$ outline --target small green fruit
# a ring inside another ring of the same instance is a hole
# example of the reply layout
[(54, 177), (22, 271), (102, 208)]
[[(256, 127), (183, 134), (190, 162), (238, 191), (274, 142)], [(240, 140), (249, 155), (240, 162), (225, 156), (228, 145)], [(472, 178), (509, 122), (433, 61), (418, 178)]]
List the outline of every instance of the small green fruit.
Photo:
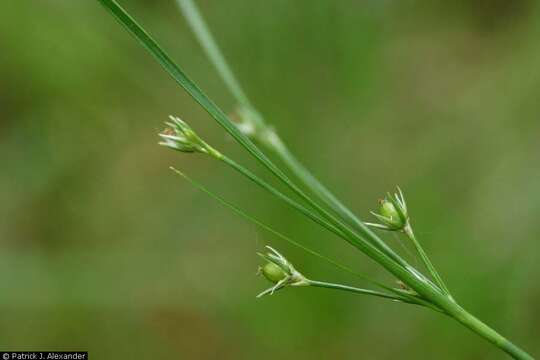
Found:
[(399, 213), (395, 207), (393, 203), (385, 199), (381, 201), (379, 212), (382, 216), (386, 218), (386, 221), (391, 227), (401, 229), (399, 228), (404, 228), (405, 224)]
[(288, 276), (287, 275), (283, 269), (277, 265), (271, 262), (267, 262), (261, 269), (262, 274), (272, 283), (276, 283), (286, 278)]
[(394, 205), (390, 201), (386, 200), (380, 200), (380, 214), (385, 217), (390, 218), (399, 218), (399, 215)]

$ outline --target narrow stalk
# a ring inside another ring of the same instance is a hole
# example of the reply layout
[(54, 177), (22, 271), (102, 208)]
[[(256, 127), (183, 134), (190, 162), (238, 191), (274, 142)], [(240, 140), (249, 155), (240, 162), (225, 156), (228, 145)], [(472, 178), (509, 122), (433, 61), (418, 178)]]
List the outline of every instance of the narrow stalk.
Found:
[[(432, 286), (428, 279), (419, 273), (396, 254), (389, 253), (373, 245), (373, 241), (382, 241), (372, 232), (363, 225), (360, 230), (365, 238), (359, 236), (317, 204), (302, 191), (248, 138), (238, 130), (223, 111), (212, 102), (208, 97), (180, 68), (143, 28), (114, 0), (97, 0), (123, 25), (125, 29), (135, 37), (139, 42), (174, 79), (241, 145), (274, 175), (305, 201), (312, 206), (331, 224), (344, 232), (349, 239), (345, 239), (387, 269), (400, 267), (391, 272), (408, 272), (410, 281), (419, 282), (424, 282), (430, 287)], [(401, 279), (406, 283), (406, 279)]]
[(212, 35), (193, 0), (176, 0), (177, 5), (180, 7), (181, 11), (185, 16), (192, 30), (212, 64), (214, 66), (228, 88), (239, 103), (246, 106), (251, 106), (248, 98), (234, 75)]
[[(340, 229), (328, 223), (283, 194), (231, 159), (223, 155), (218, 158), (223, 161), (258, 185), (275, 195), (282, 200), (308, 217), (342, 238), (360, 250), (364, 252), (370, 257), (381, 264), (390, 272), (410, 286), (429, 302), (435, 305), (435, 308), (442, 308), (439, 304), (441, 298), (447, 301), (448, 299), (443, 293), (426, 278), (412, 267), (404, 268), (395, 264), (385, 266), (383, 263), (391, 260), (383, 253), (369, 243), (364, 243), (354, 238), (357, 234), (352, 233), (352, 235), (345, 233)], [(400, 294), (398, 291), (394, 293)]]
[(451, 294), (443, 280), (441, 276), (440, 276), (430, 260), (427, 254), (424, 250), (420, 243), (418, 242), (410, 224), (411, 223), (407, 223), (403, 230), (406, 235), (412, 242), (415, 248), (420, 256), (423, 263), (428, 270), (432, 276), (437, 285), (451, 298), (452, 298)]
[(223, 198), (205, 187), (205, 186), (192, 179), (182, 172), (174, 167), (169, 168), (185, 179), (198, 189), (214, 199), (223, 205), (227, 207), (240, 216), (252, 223), (280, 238), (312, 255), (329, 263), (340, 269), (345, 271), (363, 280), (383, 289), (390, 291), (396, 290), (383, 284), (373, 280), (323, 255), (318, 252), (307, 247), (301, 244), (280, 232), (274, 229), (270, 226), (255, 218)]
[[(293, 240), (287, 236), (279, 232), (262, 222), (249, 215), (242, 210), (208, 189), (201, 184), (186, 175), (180, 171), (173, 167), (170, 167), (173, 171), (188, 181), (199, 190), (205, 193), (230, 209), (242, 217), (282, 239), (303, 250), (314, 256), (326, 261), (340, 269), (345, 271), (355, 276), (380, 288), (394, 293), (397, 297), (402, 298), (408, 303), (421, 305), (432, 309), (436, 311), (441, 312), (439, 308), (419, 297), (401, 290), (390, 287), (369, 278), (305, 246)], [(258, 184), (263, 180), (251, 179)]]
[[(323, 184), (297, 159), (276, 133), (276, 138), (271, 142), (263, 142), (267, 149), (274, 152), (301, 182), (314, 194), (357, 231), (363, 231), (365, 226), (363, 222), (348, 208), (329, 190)], [(370, 240), (383, 251), (395, 257), (395, 252), (383, 241), (377, 237)]]
[(337, 213), (354, 225), (358, 226), (361, 221), (331, 192), (295, 157), (279, 137), (276, 146), (268, 147), (268, 149), (274, 151), (291, 171), (305, 184), (307, 188), (320, 198)]
[(454, 302), (452, 306), (446, 309), (447, 314), (459, 322), (496, 346), (511, 356), (512, 358), (520, 360), (534, 360), (534, 358), (526, 352), (514, 344), (487, 325)]
[(371, 295), (378, 297), (390, 299), (396, 301), (411, 303), (408, 299), (401, 297), (381, 292), (378, 291), (354, 287), (340, 284), (319, 281), (311, 280), (307, 279), (309, 286), (324, 288), (341, 290), (356, 293)]
[(339, 229), (330, 223), (281, 192), (238, 163), (224, 155), (221, 155), (218, 159), (222, 161), (238, 172), (282, 201), (313, 221), (340, 237), (344, 238), (345, 234)]
[[(359, 218), (353, 213), (304, 166), (290, 151), (275, 131), (267, 123), (264, 118), (251, 103), (234, 74), (216, 42), (209, 28), (193, 0), (178, 0), (176, 1), (200, 44), (221, 78), (238, 103), (248, 109), (252, 115), (250, 119), (254, 122), (260, 143), (278, 156), (281, 160), (307, 188), (328, 206), (357, 230), (361, 232), (365, 231), (363, 224)], [(382, 251), (388, 254), (395, 260), (399, 262), (397, 254), (385, 243), (377, 237), (372, 237), (368, 239)]]
[(171, 76), (178, 83), (241, 145), (274, 175), (311, 206), (325, 219), (333, 226), (344, 233), (344, 239), (378, 263), (399, 279), (409, 286), (425, 299), (436, 305), (466, 326), (470, 328), (516, 358), (528, 360), (533, 358), (462, 309), (429, 280), (399, 257), (374, 244), (381, 240), (362, 223), (358, 228), (359, 235), (318, 205), (293, 183), (253, 142), (240, 132), (223, 111), (212, 102), (202, 91), (163, 50), (143, 28), (114, 0), (97, 0), (123, 25)]
[[(422, 281), (427, 286), (432, 287), (438, 291), (432, 283), (414, 268), (400, 258), (400, 263), (396, 263), (386, 254), (382, 252), (370, 242), (364, 242), (360, 236), (320, 207), (304, 194), (300, 192), (300, 196), (304, 195), (305, 200), (310, 204), (314, 206), (316, 211), (325, 218), (322, 218), (316, 215), (277, 190), (248, 170), (225, 155), (221, 155), (218, 159), (221, 160), (231, 167), (245, 176), (255, 183), (276, 196), (311, 219), (342, 238), (365, 253), (390, 271), (389, 267), (398, 267), (404, 271), (409, 273), (414, 282)], [(377, 254), (375, 257), (370, 254)]]
[[(467, 312), (452, 299), (445, 294), (441, 292), (419, 273), (413, 274), (400, 267), (386, 267), (388, 271), (394, 274), (397, 278), (401, 279), (421, 295), (429, 301), (409, 297), (405, 302), (423, 305), (437, 311), (441, 310), (445, 313), (512, 356), (516, 359), (525, 360), (534, 360), (531, 356), (512, 343), (475, 317)], [(243, 167), (232, 160), (222, 155), (222, 160), (249, 178), (257, 184), (272, 192), (277, 191)], [(375, 252), (373, 256), (367, 254), (376, 260), (380, 256), (385, 256), (381, 253)], [(360, 244), (353, 242), (350, 239), (344, 238), (350, 243), (359, 248)], [(281, 200), (295, 202), (281, 193), (283, 197)], [(398, 296), (403, 294), (395, 292)]]

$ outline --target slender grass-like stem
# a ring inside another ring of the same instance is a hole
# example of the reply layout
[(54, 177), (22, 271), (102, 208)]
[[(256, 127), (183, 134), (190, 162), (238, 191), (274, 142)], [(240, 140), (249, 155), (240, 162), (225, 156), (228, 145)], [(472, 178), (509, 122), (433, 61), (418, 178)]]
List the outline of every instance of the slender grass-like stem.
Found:
[[(255, 183), (260, 186), (305, 215), (311, 219), (342, 238), (360, 250), (364, 252), (373, 259), (378, 262), (388, 264), (383, 266), (388, 270), (399, 278), (390, 268), (394, 268), (399, 267), (400, 272), (406, 272), (411, 276), (407, 277), (414, 282), (423, 282), (425, 286), (433, 288), (436, 291), (440, 291), (431, 282), (415, 269), (400, 258), (400, 263), (396, 263), (389, 257), (371, 243), (362, 241), (362, 238), (349, 228), (320, 207), (309, 198), (306, 199), (310, 205), (314, 205), (316, 211), (325, 218), (322, 218), (308, 210), (277, 190), (273, 187), (233, 160), (222, 154), (218, 159), (221, 160)], [(401, 279), (407, 283), (408, 280)], [(412, 284), (411, 288), (416, 288)]]
[[(451, 308), (455, 303), (449, 298), (444, 293), (421, 274), (411, 267), (405, 268), (393, 266), (385, 267), (386, 269), (409, 285), (424, 298), (440, 309), (445, 310), (445, 307)], [(294, 201), (279, 192), (245, 168), (226, 156), (221, 155), (220, 159), (261, 187), (274, 194), (299, 210), (298, 206), (294, 205)], [(336, 227), (326, 227), (343, 238), (349, 243), (363, 251), (365, 250), (373, 258), (382, 262), (389, 260), (384, 254), (380, 252), (369, 243), (365, 244), (354, 240), (355, 233), (352, 233), (352, 239), (348, 233), (340, 233), (341, 229), (336, 232)], [(316, 216), (311, 217), (309, 210), (306, 215), (315, 221), (324, 226), (324, 221)]]
[(185, 179), (198, 189), (233, 211), (250, 222), (251, 222), (265, 230), (280, 238), (305, 251), (310, 254), (327, 262), (342, 270), (343, 270), (372, 284), (386, 290), (392, 291), (393, 289), (383, 284), (373, 280), (317, 252), (293, 240), (289, 237), (274, 229), (268, 225), (248, 214), (247, 213), (220, 196), (209, 190), (204, 186), (198, 182), (192, 179), (182, 172), (174, 167), (170, 167), (174, 172)]
[(245, 106), (250, 106), (249, 100), (223, 55), (212, 34), (209, 30), (194, 1), (190, 0), (176, 0), (176, 2), (185, 16), (199, 43), (203, 45), (203, 49), (228, 88), (239, 103)]
[[(260, 139), (260, 144), (277, 155), (289, 169), (304, 185), (308, 190), (314, 194), (357, 231), (364, 232), (365, 227), (361, 220), (349, 209), (304, 166), (291, 152), (272, 127), (268, 125), (261, 113), (253, 106), (230, 67), (215, 40), (209, 28), (193, 0), (176, 0), (177, 3), (206, 54), (227, 87), (240, 105), (248, 109), (251, 115), (250, 120), (254, 122), (255, 128), (259, 135), (254, 138)], [(399, 256), (385, 243), (377, 237), (368, 238), (373, 244), (399, 262)]]
[(222, 155), (219, 159), (244, 176), (285, 203), (310, 219), (340, 237), (344, 238), (346, 235), (339, 229), (321, 217), (281, 192), (235, 161), (226, 156)]
[(396, 277), (401, 280), (417, 293), (425, 300), (433, 304), (464, 325), (474, 331), (517, 359), (531, 360), (532, 357), (460, 307), (457, 303), (428, 279), (411, 266), (398, 255), (386, 248), (379, 245), (383, 241), (361, 222), (353, 230), (341, 220), (337, 218), (319, 205), (305, 193), (248, 138), (230, 120), (225, 113), (208, 98), (202, 91), (163, 50), (137, 22), (114, 0), (97, 0), (108, 9), (115, 18), (123, 25), (172, 77), (177, 82), (242, 146), (277, 178), (318, 213), (323, 220), (343, 234), (342, 238), (375, 261)]
[(427, 254), (421, 245), (416, 238), (409, 222), (403, 229), (403, 231), (413, 244), (426, 268), (427, 268), (429, 272), (432, 276), (436, 284), (451, 298), (452, 298), (451, 294), (442, 278), (437, 271), (430, 260)]
[(196, 188), (210, 196), (242, 217), (267, 231), (284, 240), (314, 256), (319, 258), (333, 265), (338, 268), (347, 272), (359, 278), (380, 288), (395, 294), (395, 296), (405, 302), (424, 306), (440, 312), (441, 310), (432, 304), (414, 295), (400, 289), (396, 289), (385, 285), (379, 282), (369, 278), (311, 249), (293, 240), (289, 237), (275, 230), (271, 227), (253, 217), (213, 192), (209, 190), (204, 186), (198, 182), (192, 179), (174, 167), (170, 167), (174, 172), (181, 176), (189, 182)]
[(446, 313), (462, 324), (493, 344), (508, 354), (515, 359), (522, 360), (534, 360), (534, 358), (526, 352), (514, 344), (490, 327), (468, 312), (456, 303), (452, 301), (453, 305), (450, 307), (445, 309)]
[[(265, 142), (267, 149), (277, 154), (281, 160), (309, 190), (313, 193), (357, 231), (364, 231), (365, 226), (363, 222), (347, 207), (329, 190), (301, 163), (288, 148), (278, 136), (272, 143)], [(370, 239), (375, 246), (394, 257), (395, 253), (389, 246), (377, 237)]]
[(397, 255), (388, 253), (372, 244), (373, 239), (381, 241), (376, 235), (364, 226), (362, 227), (363, 237), (358, 236), (347, 226), (319, 206), (301, 190), (249, 139), (243, 134), (238, 129), (221, 109), (214, 104), (202, 91), (180, 68), (143, 28), (114, 0), (97, 0), (105, 6), (111, 13), (139, 42), (173, 78), (177, 82), (241, 145), (254, 157), (274, 175), (305, 201), (312, 206), (331, 224), (345, 233), (347, 241), (386, 268), (394, 274), (408, 272), (407, 279), (402, 279), (405, 283), (409, 281), (425, 283), (427, 287), (432, 287), (431, 283), (422, 275)]
[(373, 290), (366, 289), (353, 287), (351, 286), (333, 283), (311, 280), (308, 279), (309, 286), (324, 288), (341, 290), (356, 293), (370, 295), (378, 297), (390, 299), (396, 301), (404, 302), (409, 303), (407, 299), (393, 295)]

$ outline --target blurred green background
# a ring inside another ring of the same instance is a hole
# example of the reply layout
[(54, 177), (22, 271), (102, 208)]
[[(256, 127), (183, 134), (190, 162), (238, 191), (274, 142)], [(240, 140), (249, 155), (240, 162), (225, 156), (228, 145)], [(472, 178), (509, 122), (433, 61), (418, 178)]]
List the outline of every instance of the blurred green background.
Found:
[[(180, 154), (157, 146), (157, 134), (168, 114), (176, 114), (192, 124), (212, 144), (259, 173), (264, 173), (95, 1), (50, 0), (12, 1), (0, 3), (0, 215), (0, 348), (27, 350), (89, 350), (92, 358), (263, 359), (503, 359), (504, 355), (480, 338), (447, 318), (415, 307), (320, 289), (289, 289), (276, 296), (255, 300), (255, 295), (269, 284), (255, 275), (259, 260), (254, 254), (269, 243), (283, 252), (309, 277), (359, 285), (363, 284), (245, 222), (170, 172), (168, 166), (175, 165), (236, 204), (304, 243), (391, 285), (394, 281), (362, 254), (310, 223), (224, 166), (202, 156)], [(539, 354), (540, 282), (540, 185), (540, 3), (530, 0), (496, 1), (287, 1), (205, 0), (198, 3), (231, 65), (253, 101), (302, 161), (365, 220), (383, 193), (398, 184), (405, 190), (417, 234), (457, 297), (465, 307), (533, 354)], [(122, 0), (122, 4), (149, 30), (198, 84), (228, 113), (236, 104), (196, 42), (172, 0)], [(384, 235), (391, 245), (402, 251), (395, 237)]]

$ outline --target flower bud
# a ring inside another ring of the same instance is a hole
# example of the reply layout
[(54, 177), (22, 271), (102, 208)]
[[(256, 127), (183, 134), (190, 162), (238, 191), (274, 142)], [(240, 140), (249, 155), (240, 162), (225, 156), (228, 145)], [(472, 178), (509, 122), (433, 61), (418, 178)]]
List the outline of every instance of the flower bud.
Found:
[(159, 134), (162, 140), (159, 144), (173, 149), (178, 151), (190, 153), (197, 152), (210, 154), (214, 156), (218, 154), (216, 150), (212, 148), (206, 143), (194, 132), (190, 126), (179, 118), (178, 117), (170, 116), (170, 122), (166, 122), (167, 128)]

